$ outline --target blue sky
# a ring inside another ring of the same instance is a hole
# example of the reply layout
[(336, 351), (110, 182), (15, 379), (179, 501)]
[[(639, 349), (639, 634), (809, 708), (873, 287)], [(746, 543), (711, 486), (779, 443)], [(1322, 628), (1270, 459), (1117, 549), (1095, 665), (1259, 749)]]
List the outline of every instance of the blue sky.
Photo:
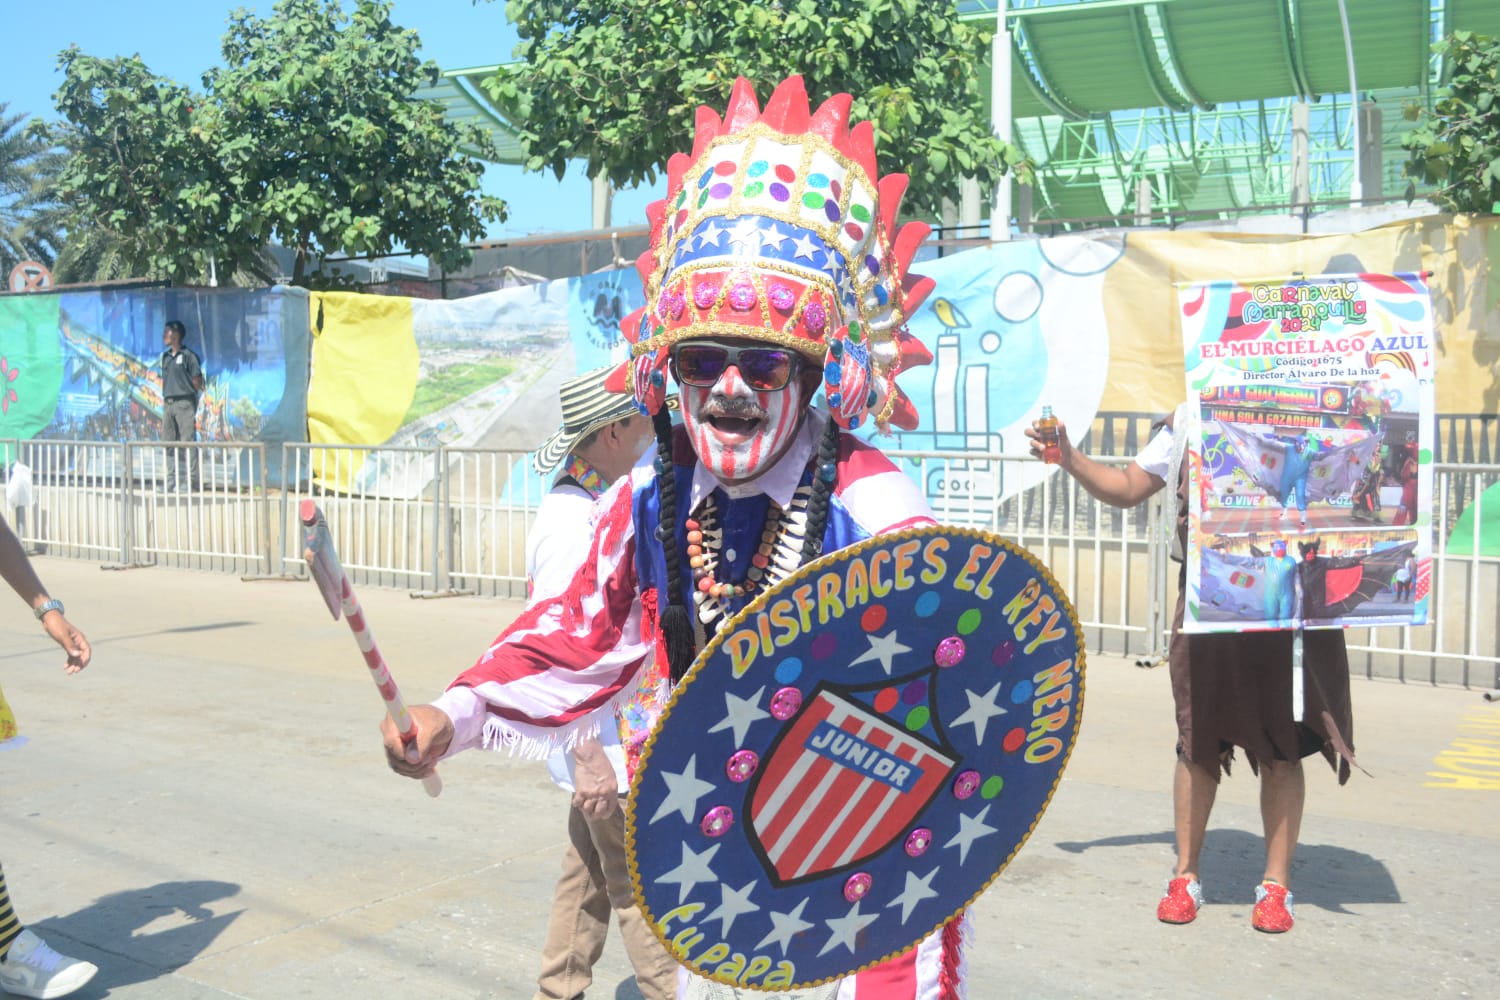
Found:
[[(5, 0), (5, 39), (0, 45), (0, 101), (9, 103), (9, 113), (26, 112), (50, 118), (57, 117), (50, 98), (61, 80), (56, 68), (56, 53), (72, 44), (97, 56), (139, 54), (152, 71), (200, 89), (202, 72), (219, 62), (219, 43), (232, 8), (246, 7), (265, 17), (271, 13), (273, 0), (136, 0)], [(464, 0), (394, 0), (393, 20), (420, 33), (424, 56), (447, 70), (509, 61), (518, 36), (504, 16), (505, 3)], [(518, 167), (492, 166), (486, 174), (485, 190), (508, 201), (511, 216), (505, 223), (490, 227), (492, 237), (584, 230), (590, 226), (590, 185), (579, 167), (558, 183), (551, 174), (527, 174)], [(662, 192), (635, 191), (616, 195), (613, 224), (621, 226), (645, 222), (644, 205)]]

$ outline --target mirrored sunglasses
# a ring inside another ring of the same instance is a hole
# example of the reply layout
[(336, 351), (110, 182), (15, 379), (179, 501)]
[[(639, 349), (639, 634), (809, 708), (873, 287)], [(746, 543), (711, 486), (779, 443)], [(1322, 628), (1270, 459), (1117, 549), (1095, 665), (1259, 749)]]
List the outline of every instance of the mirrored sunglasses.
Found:
[(712, 387), (731, 366), (737, 368), (741, 377), (751, 389), (758, 391), (776, 391), (785, 388), (797, 370), (798, 354), (785, 349), (764, 347), (734, 347), (709, 343), (687, 343), (678, 345), (672, 353), (674, 375), (680, 384), (701, 387)]

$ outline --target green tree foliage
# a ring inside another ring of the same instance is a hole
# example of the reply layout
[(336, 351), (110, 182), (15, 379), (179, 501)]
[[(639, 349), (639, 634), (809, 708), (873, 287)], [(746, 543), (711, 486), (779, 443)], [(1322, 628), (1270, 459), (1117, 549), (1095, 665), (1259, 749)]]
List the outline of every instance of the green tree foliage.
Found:
[(652, 181), (672, 153), (690, 148), (695, 108), (705, 104), (722, 112), (736, 76), (749, 77), (763, 102), (782, 78), (800, 72), (814, 103), (841, 91), (854, 95), (853, 118), (873, 121), (881, 170), (911, 175), (907, 210), (934, 217), (944, 199), (956, 199), (961, 178), (974, 176), (988, 193), (1009, 168), (1029, 177), (1022, 154), (993, 135), (978, 89), (976, 67), (990, 36), (958, 21), (953, 3), (904, 0), (509, 0), (506, 10), (522, 38), (514, 53), (525, 64), (504, 70), (486, 83), (491, 98), (514, 113), (530, 170), (551, 169), (560, 177), (570, 159), (586, 159), (588, 173), (621, 188)]
[(404, 247), (455, 268), (468, 260), (464, 244), (484, 236), (485, 222), (505, 218), (504, 202), (477, 195), (484, 164), (463, 149), (487, 155), (492, 145), (479, 129), (446, 124), (439, 106), (410, 99), (413, 92), (436, 77), (438, 67), (419, 60), (417, 34), (393, 24), (385, 0), (356, 0), (347, 14), (338, 0), (278, 0), (268, 19), (242, 9), (233, 12), (222, 45), (223, 65), (204, 74), (202, 93), (151, 72), (137, 56), (101, 59), (70, 48), (59, 56), (65, 80), (55, 99), (68, 125), (71, 157), (59, 183), (75, 228), (101, 227), (135, 251), (137, 274), (183, 281), (202, 275), (212, 257), (220, 274), (250, 273), (267, 282), (274, 277), (259, 251), (273, 240), (298, 251), (294, 283), (312, 282), (307, 265), (324, 255), (380, 255)]
[(1410, 155), (1404, 170), (1409, 177), (1438, 185), (1428, 197), (1445, 211), (1468, 213), (1500, 213), (1500, 39), (1468, 32), (1457, 32), (1433, 47), (1451, 69), (1451, 76), (1431, 114), (1423, 114), (1417, 105), (1407, 106), (1407, 117), (1420, 123), (1402, 142)]
[(60, 243), (57, 210), (52, 201), (52, 184), (62, 165), (61, 155), (41, 136), (24, 126), (26, 114), (8, 114), (8, 104), (0, 103), (0, 282), (22, 260), (35, 260), (50, 266), (54, 261)]

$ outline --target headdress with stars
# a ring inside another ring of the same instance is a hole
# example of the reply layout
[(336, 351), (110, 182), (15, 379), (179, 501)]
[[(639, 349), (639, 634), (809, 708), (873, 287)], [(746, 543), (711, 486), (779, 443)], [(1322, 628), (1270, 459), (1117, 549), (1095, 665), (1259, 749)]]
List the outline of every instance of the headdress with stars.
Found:
[(909, 273), (908, 266), (930, 227), (917, 221), (897, 227), (895, 221), (908, 179), (904, 174), (877, 175), (873, 126), (867, 120), (848, 127), (850, 94), (834, 95), (812, 112), (801, 76), (790, 76), (777, 87), (762, 112), (748, 79), (736, 80), (724, 118), (700, 106), (692, 155), (675, 154), (668, 163), (668, 197), (648, 207), (652, 247), (637, 260), (648, 303), (621, 324), (633, 357), (611, 376), (610, 388), (633, 392), (643, 412), (654, 414), (665, 400), (668, 355), (675, 342), (693, 337), (730, 336), (765, 341), (795, 350), (824, 369), (824, 387), (834, 419), (844, 428), (858, 427), (871, 412), (879, 427), (916, 428), (918, 414), (895, 382), (900, 371), (932, 361), (930, 353), (904, 329), (905, 320), (933, 288), (933, 280)]

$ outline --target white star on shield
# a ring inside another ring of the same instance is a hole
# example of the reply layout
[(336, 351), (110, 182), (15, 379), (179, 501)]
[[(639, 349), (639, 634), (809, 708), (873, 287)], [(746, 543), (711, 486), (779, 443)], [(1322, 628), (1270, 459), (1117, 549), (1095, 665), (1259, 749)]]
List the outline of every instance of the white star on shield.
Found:
[(953, 720), (948, 726), (950, 730), (964, 724), (971, 724), (974, 728), (976, 742), (982, 746), (989, 719), (1006, 714), (1006, 709), (999, 707), (996, 703), (997, 697), (1004, 683), (998, 681), (987, 693), (981, 696), (970, 690), (964, 690), (969, 703), (967, 709)]
[(870, 645), (870, 649), (850, 663), (850, 667), (871, 660), (879, 660), (887, 677), (892, 673), (892, 659), (899, 654), (912, 651), (910, 647), (897, 642), (897, 632), (893, 629), (888, 635), (878, 638), (872, 635), (866, 637)]
[(674, 812), (678, 812), (688, 824), (694, 821), (698, 799), (715, 789), (714, 783), (699, 779), (696, 774), (696, 755), (692, 755), (681, 773), (662, 771), (662, 779), (668, 787), (668, 791), (649, 823), (653, 824)]
[(936, 867), (924, 877), (919, 878), (911, 871), (905, 872), (905, 886), (903, 892), (889, 903), (886, 908), (901, 907), (901, 920), (904, 925), (917, 905), (924, 900), (937, 897), (938, 893), (930, 887), (932, 880), (941, 868)]
[(752, 880), (739, 889), (733, 889), (721, 884), (721, 903), (704, 917), (705, 922), (717, 919), (721, 920), (721, 934), (727, 936), (737, 916), (758, 911), (760, 907), (749, 900), (756, 886), (756, 882)]
[(770, 717), (769, 713), (759, 707), (759, 702), (766, 689), (763, 685), (754, 695), (747, 699), (725, 691), (726, 716), (707, 731), (713, 733), (729, 729), (733, 730), (735, 746), (743, 746), (749, 728), (756, 721)]
[(682, 844), (682, 860), (679, 866), (659, 877), (658, 882), (679, 885), (679, 904), (685, 902), (693, 887), (700, 882), (714, 882), (718, 880), (709, 864), (722, 845), (715, 844), (701, 854), (696, 853), (686, 844)]
[(812, 923), (801, 919), (801, 914), (809, 902), (809, 898), (803, 898), (793, 910), (783, 913), (773, 911), (769, 915), (773, 925), (772, 929), (756, 946), (757, 952), (770, 943), (777, 943), (781, 948), (784, 957), (787, 953), (789, 944), (792, 937), (813, 927)]
[(847, 916), (825, 921), (831, 932), (829, 940), (818, 953), (820, 957), (839, 945), (844, 945), (852, 954), (855, 949), (855, 939), (859, 932), (879, 918), (879, 913), (865, 915), (860, 913), (860, 902), (856, 902)]
[(983, 837), (998, 833), (998, 828), (989, 826), (983, 823), (991, 806), (987, 803), (977, 816), (971, 817), (963, 814), (959, 815), (960, 831), (944, 845), (944, 848), (958, 846), (960, 853), (960, 864), (965, 863), (969, 849), (975, 841)]

